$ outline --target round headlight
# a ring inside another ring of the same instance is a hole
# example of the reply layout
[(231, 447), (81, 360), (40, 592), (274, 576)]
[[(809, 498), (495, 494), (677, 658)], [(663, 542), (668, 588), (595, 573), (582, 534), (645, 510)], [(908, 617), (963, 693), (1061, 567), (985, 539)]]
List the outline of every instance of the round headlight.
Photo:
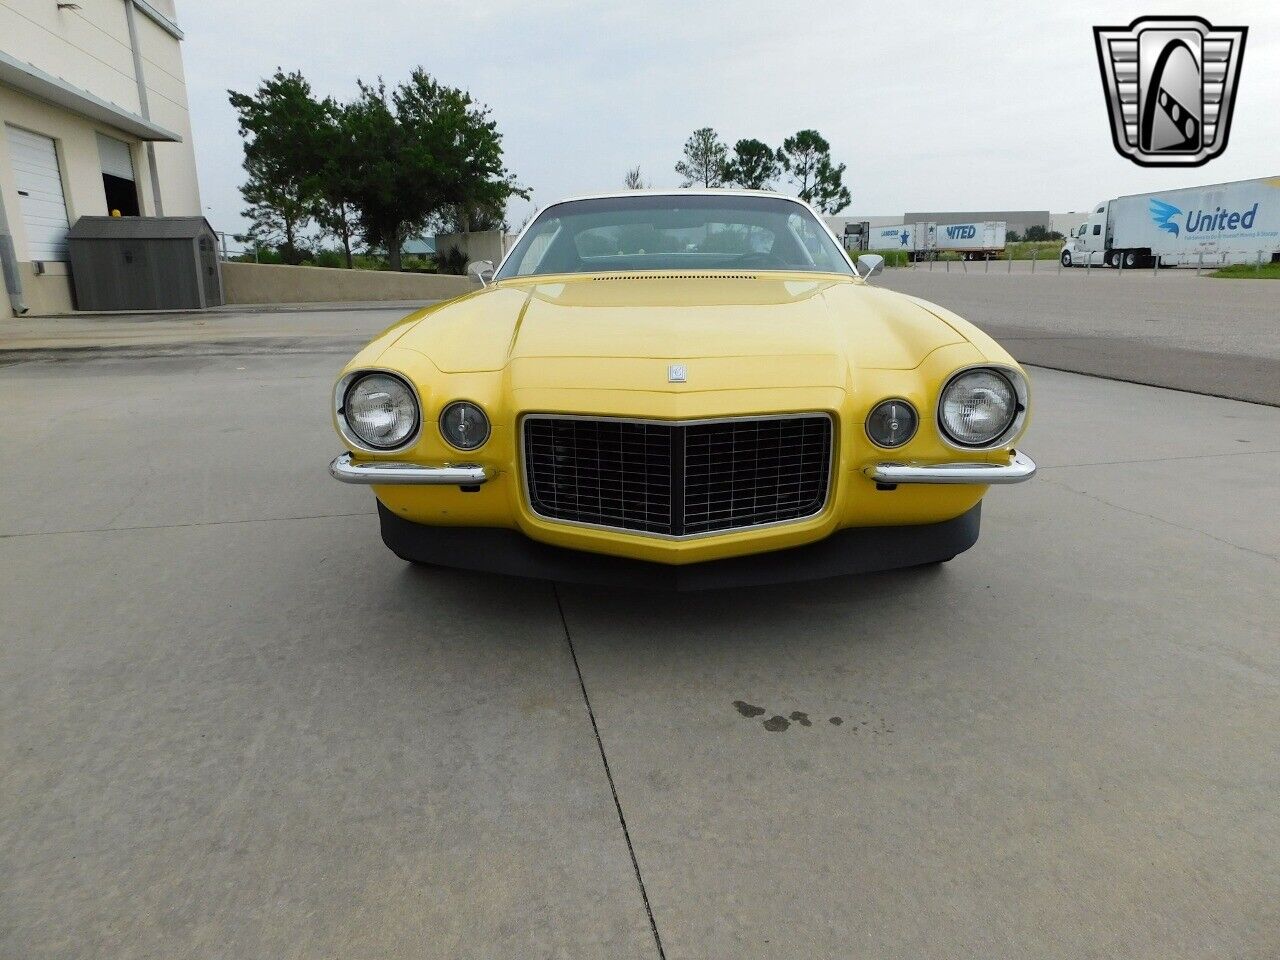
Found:
[(355, 379), (348, 388), (342, 410), (347, 426), (356, 439), (373, 449), (388, 450), (402, 446), (416, 433), (419, 421), (418, 405), (413, 392), (407, 384), (398, 377), (383, 373), (371, 373)]
[(476, 404), (466, 401), (457, 401), (446, 406), (440, 414), (439, 423), (441, 432), (445, 440), (456, 448), (468, 451), (476, 449), (486, 442), (490, 433), (490, 422), (483, 410)]
[(891, 399), (882, 402), (873, 408), (866, 421), (866, 431), (872, 442), (881, 447), (892, 448), (903, 445), (913, 437), (918, 426), (918, 416), (912, 405), (901, 399)]
[(947, 438), (957, 445), (968, 447), (984, 447), (999, 441), (1012, 425), (1018, 412), (1018, 397), (1014, 387), (1007, 377), (994, 370), (981, 369), (964, 372), (952, 379), (943, 392), (939, 408), (940, 425)]

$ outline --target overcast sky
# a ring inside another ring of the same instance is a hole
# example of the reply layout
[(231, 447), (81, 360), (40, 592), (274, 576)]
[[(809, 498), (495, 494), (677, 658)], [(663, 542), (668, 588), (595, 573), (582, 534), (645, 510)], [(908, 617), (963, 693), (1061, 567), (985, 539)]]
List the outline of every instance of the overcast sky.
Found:
[[(507, 164), (539, 206), (568, 195), (621, 188), (624, 171), (638, 163), (655, 186), (678, 186), (673, 168), (688, 133), (710, 124), (729, 142), (751, 136), (775, 146), (798, 129), (814, 127), (830, 141), (854, 200), (847, 212), (894, 215), (909, 210), (1021, 209), (1082, 210), (1105, 196), (1280, 174), (1280, 2), (1041, 2), (888, 3), (882, 2), (797, 3), (788, 1), (573, 3), (562, 0), (439, 2), (427, 0), (178, 0), (202, 200), (215, 230), (240, 230), (241, 145), (225, 90), (250, 90), (277, 67), (301, 70), (319, 94), (350, 98), (357, 78), (402, 81), (416, 65), (489, 105), (503, 135)], [(1216, 24), (1250, 27), (1229, 147), (1224, 156), (1193, 170), (1143, 169), (1118, 156), (1111, 143), (1091, 28), (1149, 15), (1198, 13)], [(514, 226), (531, 208), (520, 201), (509, 212)]]

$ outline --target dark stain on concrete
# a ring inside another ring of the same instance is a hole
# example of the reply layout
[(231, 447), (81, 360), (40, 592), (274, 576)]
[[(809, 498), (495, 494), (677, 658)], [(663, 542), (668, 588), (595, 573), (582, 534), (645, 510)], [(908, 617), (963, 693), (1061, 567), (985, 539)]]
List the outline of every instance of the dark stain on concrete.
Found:
[[(857, 735), (860, 726), (865, 728), (864, 732), (876, 737), (882, 734), (893, 734), (893, 729), (884, 718), (875, 718), (871, 720), (861, 720), (855, 717), (835, 715), (827, 718), (829, 725), (835, 727), (842, 727), (847, 724), (850, 732)], [(809, 729), (815, 722), (809, 713), (801, 710), (793, 710), (788, 716), (774, 714), (764, 719), (762, 724), (768, 732), (783, 732), (795, 724)], [(732, 704), (741, 716), (751, 719), (762, 717), (769, 713), (769, 709), (741, 700), (734, 700)]]

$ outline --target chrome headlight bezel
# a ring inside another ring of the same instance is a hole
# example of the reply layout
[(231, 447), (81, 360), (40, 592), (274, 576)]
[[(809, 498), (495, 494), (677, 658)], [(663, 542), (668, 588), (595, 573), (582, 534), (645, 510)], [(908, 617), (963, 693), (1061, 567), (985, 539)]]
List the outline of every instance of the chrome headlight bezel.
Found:
[[(1003, 364), (977, 363), (955, 370), (948, 378), (939, 394), (935, 410), (935, 421), (938, 434), (944, 444), (955, 449), (969, 452), (994, 450), (1006, 445), (1021, 433), (1028, 413), (1029, 401), (1028, 385), (1025, 376), (1017, 369)], [(978, 371), (996, 374), (1006, 380), (1013, 390), (1015, 401), (1015, 412), (1008, 426), (998, 435), (991, 440), (981, 444), (972, 444), (957, 440), (947, 432), (942, 409), (948, 392), (958, 379)]]
[[(384, 368), (362, 368), (343, 375), (335, 384), (334, 397), (334, 416), (338, 432), (351, 449), (367, 453), (380, 454), (401, 451), (416, 443), (421, 433), (423, 421), (423, 407), (420, 395), (412, 381), (399, 372)], [(382, 375), (398, 380), (406, 387), (413, 398), (416, 410), (415, 426), (405, 440), (392, 446), (375, 446), (360, 438), (350, 426), (345, 413), (347, 397), (358, 381), (370, 375)]]
[[(476, 402), (462, 398), (458, 398), (448, 402), (443, 406), (437, 419), (437, 427), (442, 438), (450, 447), (466, 453), (474, 452), (486, 444), (492, 435), (492, 421), (482, 405)], [(448, 413), (459, 406), (471, 407), (480, 414), (484, 423), (484, 433), (477, 442), (469, 446), (462, 446), (454, 442), (445, 425), (445, 419)]]
[[(891, 450), (900, 448), (910, 442), (919, 433), (920, 421), (919, 412), (911, 402), (901, 397), (887, 397), (873, 404), (864, 421), (864, 432), (873, 445), (881, 449)], [(911, 431), (905, 438), (894, 444), (886, 444), (874, 436), (871, 429), (871, 421), (876, 412), (888, 404), (898, 404), (909, 410), (914, 421)]]

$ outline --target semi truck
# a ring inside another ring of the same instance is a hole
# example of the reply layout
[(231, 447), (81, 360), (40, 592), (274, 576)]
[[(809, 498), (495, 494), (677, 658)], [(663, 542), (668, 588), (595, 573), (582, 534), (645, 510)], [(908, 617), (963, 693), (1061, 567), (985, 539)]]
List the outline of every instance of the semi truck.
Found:
[(872, 227), (868, 221), (847, 224), (845, 230), (846, 246), (854, 250), (899, 250), (907, 252), (911, 260), (933, 259), (941, 252), (958, 252), (966, 259), (981, 259), (988, 255), (999, 255), (1006, 246), (1007, 223), (1003, 221), (966, 222), (945, 224), (930, 222), (901, 223)]
[(1059, 253), (1063, 266), (1103, 265), (1120, 268), (1190, 265), (1268, 262), (1280, 260), (1280, 176), (1119, 197), (1096, 204), (1086, 221), (1071, 230)]

